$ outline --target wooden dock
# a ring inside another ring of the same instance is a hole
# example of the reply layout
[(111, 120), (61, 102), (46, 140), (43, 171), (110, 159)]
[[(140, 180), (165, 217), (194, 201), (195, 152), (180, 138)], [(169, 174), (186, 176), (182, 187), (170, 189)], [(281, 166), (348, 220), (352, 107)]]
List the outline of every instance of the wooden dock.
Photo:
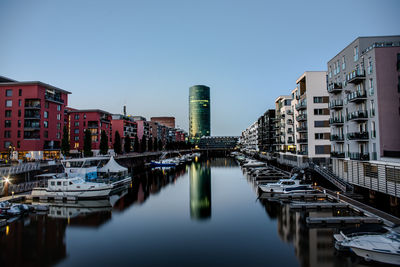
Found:
[(304, 193), (284, 194), (273, 194), (264, 192), (260, 195), (259, 199), (269, 199), (273, 198), (279, 200), (284, 200), (288, 201), (297, 200), (325, 200), (329, 198), (326, 194), (320, 193)]
[(358, 216), (354, 216), (352, 217), (307, 217), (306, 221), (308, 225), (315, 225), (319, 226), (323, 225), (327, 226), (334, 225), (358, 224), (379, 224), (383, 223), (383, 219), (376, 217)]
[(349, 208), (349, 204), (344, 203), (326, 202), (316, 202), (310, 203), (304, 202), (306, 203), (293, 203), (289, 205), (290, 209), (304, 210), (308, 210), (312, 209), (313, 210), (332, 209), (342, 209)]

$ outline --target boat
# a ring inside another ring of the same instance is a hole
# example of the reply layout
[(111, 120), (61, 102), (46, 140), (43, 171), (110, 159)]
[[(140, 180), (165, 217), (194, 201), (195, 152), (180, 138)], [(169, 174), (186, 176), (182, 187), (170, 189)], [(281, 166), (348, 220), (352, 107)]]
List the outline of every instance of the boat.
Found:
[(57, 178), (49, 179), (46, 187), (36, 187), (32, 189), (31, 196), (34, 197), (75, 197), (79, 199), (94, 199), (107, 198), (114, 187), (110, 184), (101, 183), (93, 182), (87, 182), (82, 178), (78, 176), (74, 177)]
[(303, 184), (301, 180), (297, 180), (292, 178), (290, 179), (282, 179), (280, 180), (276, 183), (271, 183), (259, 185), (259, 189), (264, 192), (271, 193), (284, 193), (284, 191), (289, 192), (291, 189), (293, 193), (294, 191), (295, 190), (304, 190), (308, 189), (308, 190), (312, 189), (311, 185), (307, 185)]
[(396, 229), (391, 229), (386, 233), (382, 234), (378, 234), (374, 232), (370, 233), (357, 233), (346, 235), (342, 233), (339, 235), (335, 235), (336, 242), (335, 247), (339, 247), (342, 250), (347, 248), (358, 256), (362, 258), (367, 261), (374, 261), (387, 264), (400, 265), (400, 238), (399, 227)]
[(150, 162), (150, 166), (153, 167), (176, 167), (177, 165), (176, 161), (175, 161), (172, 159), (164, 159), (166, 160), (152, 161)]
[(242, 167), (246, 168), (261, 167), (266, 167), (266, 163), (255, 160), (251, 160), (246, 163), (242, 165), (244, 166)]
[(111, 184), (113, 189), (111, 192), (112, 193), (116, 192), (116, 190), (122, 190), (127, 188), (132, 181), (132, 177), (128, 174), (128, 169), (120, 165), (115, 161), (114, 157), (111, 157), (107, 164), (97, 170), (97, 178), (92, 182), (98, 182), (107, 184)]

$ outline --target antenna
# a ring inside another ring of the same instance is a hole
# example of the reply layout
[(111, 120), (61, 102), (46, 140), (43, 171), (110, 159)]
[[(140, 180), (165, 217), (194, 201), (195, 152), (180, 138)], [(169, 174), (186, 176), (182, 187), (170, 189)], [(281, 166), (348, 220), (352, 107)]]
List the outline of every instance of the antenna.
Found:
[(126, 105), (124, 105), (123, 108), (123, 113), (125, 117), (126, 115)]

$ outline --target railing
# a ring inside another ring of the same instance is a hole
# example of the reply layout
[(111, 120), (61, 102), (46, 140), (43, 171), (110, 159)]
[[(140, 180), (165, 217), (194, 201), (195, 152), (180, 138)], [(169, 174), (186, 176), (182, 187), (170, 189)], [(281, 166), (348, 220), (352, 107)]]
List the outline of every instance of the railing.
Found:
[(301, 101), (297, 104), (295, 108), (297, 109), (295, 110), (299, 110), (304, 109), (307, 107), (307, 104), (305, 100), (304, 100), (302, 101)]
[(29, 109), (30, 108), (35, 109), (39, 109), (42, 107), (40, 106), (42, 105), (38, 104), (25, 103), (24, 107)]
[(329, 106), (330, 109), (342, 108), (343, 106), (343, 100), (332, 100), (334, 101), (330, 101), (328, 106)]
[(308, 155), (308, 151), (297, 151), (297, 154), (300, 155)]
[(346, 76), (346, 81), (349, 83), (356, 83), (364, 79), (365, 79), (365, 71), (362, 69), (359, 68), (352, 71), (348, 74)]
[(36, 163), (26, 163), (15, 165), (17, 166), (0, 167), (0, 176), (5, 176), (17, 174), (40, 169), (40, 163), (38, 162), (34, 162)]
[(345, 158), (345, 153), (343, 152), (336, 152), (334, 151), (330, 153), (331, 155), (331, 157), (336, 158)]
[(57, 97), (53, 95), (49, 94), (45, 94), (45, 99), (51, 101), (62, 103), (64, 103), (64, 100), (59, 97)]
[(351, 92), (351, 93), (347, 95), (347, 100), (350, 102), (359, 101), (363, 101), (367, 98), (367, 94), (365, 90), (356, 90), (358, 91)]
[(332, 172), (332, 170), (328, 168), (322, 167), (319, 166), (312, 163), (311, 163), (309, 164), (308, 165), (308, 169), (309, 168), (320, 174), (323, 177), (329, 181), (344, 192), (349, 191), (353, 191), (353, 186), (349, 183), (340, 178)]
[(301, 127), (296, 127), (296, 131), (299, 132), (306, 132), (308, 128), (306, 127), (308, 126), (299, 126)]
[(370, 158), (368, 153), (351, 152), (349, 152), (347, 153), (349, 158), (353, 160), (368, 161), (369, 159)]
[(296, 119), (298, 121), (306, 120), (307, 118), (307, 114), (301, 114), (297, 116)]
[(328, 93), (336, 93), (341, 92), (342, 88), (342, 84), (340, 83), (329, 83), (327, 89)]
[(369, 139), (369, 135), (368, 132), (352, 132), (347, 134), (347, 139), (350, 140), (367, 140)]
[(289, 125), (293, 125), (293, 121), (292, 120), (288, 120), (287, 123)]
[(344, 122), (344, 121), (343, 117), (332, 117), (334, 118), (330, 118), (329, 121), (330, 124), (343, 124)]
[(308, 141), (308, 139), (307, 138), (303, 138), (301, 139), (297, 139), (297, 143), (307, 143)]
[(347, 121), (354, 120), (363, 119), (367, 119), (368, 117), (368, 111), (366, 110), (359, 110), (348, 114), (347, 117)]
[(342, 135), (336, 135), (332, 134), (330, 137), (330, 140), (333, 141), (344, 141), (344, 136)]

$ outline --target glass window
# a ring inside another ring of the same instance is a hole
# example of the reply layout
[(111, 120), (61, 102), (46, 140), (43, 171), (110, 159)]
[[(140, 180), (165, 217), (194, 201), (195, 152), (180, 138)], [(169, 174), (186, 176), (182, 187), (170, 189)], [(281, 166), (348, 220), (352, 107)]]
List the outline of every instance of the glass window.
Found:
[(48, 128), (48, 121), (44, 121), (44, 128)]
[(4, 138), (11, 138), (11, 131), (7, 130), (8, 131), (4, 131)]
[(54, 186), (55, 184), (54, 180), (53, 182), (52, 180), (51, 185)]
[(11, 120), (5, 120), (5, 128), (10, 128), (11, 126)]
[(22, 89), (19, 89), (19, 96), (22, 96)]
[(6, 107), (12, 107), (12, 100), (6, 100)]
[(4, 148), (10, 149), (8, 148), (11, 146), (11, 142), (9, 141), (5, 141), (4, 144)]
[(44, 131), (44, 138), (48, 138), (48, 131)]
[(61, 128), (61, 124), (59, 123), (57, 123), (57, 129), (60, 130)]
[(19, 129), (17, 132), (17, 137), (20, 138), (21, 136), (21, 131)]
[(323, 139), (325, 139), (323, 137), (323, 133), (315, 133), (315, 138), (316, 140)]
[(73, 124), (76, 126), (79, 126), (79, 121), (77, 121)]
[(12, 111), (10, 110), (5, 110), (5, 117), (11, 117)]
[(57, 105), (57, 111), (61, 111), (61, 105)]
[(48, 118), (48, 111), (44, 111), (44, 118)]
[(61, 114), (57, 114), (57, 120), (61, 120)]
[(49, 108), (49, 102), (47, 100), (45, 103), (45, 108)]
[(21, 127), (21, 120), (18, 120), (18, 127)]
[(79, 114), (76, 114), (74, 117), (75, 120), (79, 120)]
[(342, 70), (344, 70), (346, 66), (345, 57), (346, 56), (342, 56)]
[(323, 97), (315, 97), (313, 98), (314, 102), (315, 103), (323, 103)]
[(18, 106), (21, 107), (22, 105), (22, 100), (19, 100), (18, 102)]
[(355, 46), (354, 49), (354, 61), (357, 61), (359, 57), (359, 50), (358, 46)]
[(12, 95), (12, 89), (7, 89), (6, 91), (6, 95), (7, 97), (11, 97)]
[(75, 141), (79, 141), (79, 136), (75, 136), (74, 139)]
[(61, 137), (61, 133), (59, 132), (57, 132), (56, 137), (58, 139), (62, 138)]
[(58, 183), (57, 181), (57, 186), (61, 186), (62, 184), (60, 180)]
[(75, 129), (74, 132), (75, 134), (79, 134), (79, 129)]

